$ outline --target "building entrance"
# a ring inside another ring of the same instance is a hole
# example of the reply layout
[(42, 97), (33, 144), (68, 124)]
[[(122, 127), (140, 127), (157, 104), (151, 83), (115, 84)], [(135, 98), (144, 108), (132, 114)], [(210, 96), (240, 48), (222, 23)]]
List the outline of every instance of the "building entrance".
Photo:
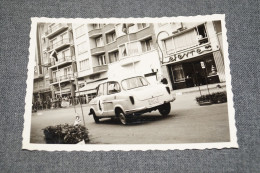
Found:
[[(177, 89), (186, 88), (204, 85), (209, 84), (217, 83), (220, 82), (218, 77), (217, 72), (216, 66), (212, 55), (207, 57), (204, 57), (196, 60), (185, 62), (180, 63), (182, 64), (171, 65), (170, 68), (171, 75), (170, 75), (172, 79), (173, 89)], [(202, 61), (203, 63), (205, 68), (202, 68), (201, 63)]]

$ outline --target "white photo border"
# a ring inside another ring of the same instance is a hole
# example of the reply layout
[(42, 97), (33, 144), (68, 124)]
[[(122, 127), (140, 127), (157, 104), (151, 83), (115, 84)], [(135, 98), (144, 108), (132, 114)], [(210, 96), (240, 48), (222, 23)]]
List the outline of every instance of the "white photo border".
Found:
[[(233, 100), (233, 95), (232, 90), (230, 68), (230, 63), (228, 51), (227, 33), (225, 19), (225, 14), (214, 14), (212, 15), (206, 15), (192, 16), (184, 17), (186, 16), (174, 17), (150, 18), (99, 18), (87, 19), (77, 18), (73, 19), (57, 18), (37, 18), (35, 17), (31, 19), (30, 43), (29, 52), (28, 75), (26, 83), (27, 83), (27, 87), (25, 101), (24, 126), (23, 134), (22, 149), (31, 150), (58, 151), (124, 151), (139, 150), (143, 151), (152, 150), (170, 150), (201, 149), (213, 149), (234, 148), (238, 148), (237, 137), (237, 130), (235, 124), (235, 112)], [(176, 22), (197, 22), (212, 21), (214, 20), (220, 20), (222, 24), (223, 49), (224, 55), (225, 72), (226, 82), (226, 86), (228, 101), (228, 114), (230, 137), (230, 142), (201, 143), (169, 144), (88, 144), (84, 145), (66, 144), (38, 144), (30, 143), (31, 117), (31, 113), (32, 105), (31, 107), (32, 98), (35, 58), (36, 31), (37, 23), (82, 23), (80, 22), (89, 23), (157, 23), (168, 23), (173, 21)]]

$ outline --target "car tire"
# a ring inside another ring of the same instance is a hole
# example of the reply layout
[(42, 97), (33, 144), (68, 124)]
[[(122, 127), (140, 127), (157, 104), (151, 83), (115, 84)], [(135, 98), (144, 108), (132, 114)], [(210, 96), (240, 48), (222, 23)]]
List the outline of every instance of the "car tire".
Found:
[(99, 124), (98, 123), (100, 122), (98, 117), (96, 115), (94, 111), (93, 112), (93, 116), (95, 123)]
[(128, 122), (127, 116), (125, 114), (122, 110), (119, 110), (117, 113), (117, 115), (120, 121), (123, 125), (126, 125)]
[(170, 113), (171, 109), (171, 104), (170, 103), (166, 103), (162, 105), (158, 108), (159, 111), (162, 116), (166, 116)]

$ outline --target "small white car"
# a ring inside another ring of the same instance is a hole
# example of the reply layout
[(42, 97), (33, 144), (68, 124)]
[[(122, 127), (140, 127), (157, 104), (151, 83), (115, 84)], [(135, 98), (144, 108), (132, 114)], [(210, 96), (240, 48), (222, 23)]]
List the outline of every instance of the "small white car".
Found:
[(174, 101), (175, 97), (171, 93), (170, 88), (166, 85), (161, 83), (159, 84), (150, 84), (145, 77), (141, 76), (137, 76), (133, 77), (120, 80), (108, 81), (100, 84), (97, 88), (97, 96), (89, 102), (90, 106), (90, 111), (89, 115), (93, 115), (95, 122), (98, 123), (100, 118), (119, 118), (122, 124), (127, 124), (129, 119), (133, 118), (142, 114), (148, 112), (159, 110), (161, 115), (166, 116), (170, 113), (171, 106), (170, 102)]

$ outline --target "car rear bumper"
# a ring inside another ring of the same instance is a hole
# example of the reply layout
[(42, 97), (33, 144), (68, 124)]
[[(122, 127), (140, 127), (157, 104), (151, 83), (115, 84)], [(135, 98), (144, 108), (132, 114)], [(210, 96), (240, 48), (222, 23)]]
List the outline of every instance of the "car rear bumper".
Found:
[(154, 110), (159, 109), (157, 108), (163, 104), (167, 103), (172, 102), (176, 99), (175, 98), (174, 96), (171, 100), (165, 101), (162, 103), (156, 105), (148, 106), (141, 107), (133, 109), (127, 110), (125, 110), (125, 113), (128, 114), (133, 114), (137, 113), (135, 114), (140, 114), (153, 111)]

